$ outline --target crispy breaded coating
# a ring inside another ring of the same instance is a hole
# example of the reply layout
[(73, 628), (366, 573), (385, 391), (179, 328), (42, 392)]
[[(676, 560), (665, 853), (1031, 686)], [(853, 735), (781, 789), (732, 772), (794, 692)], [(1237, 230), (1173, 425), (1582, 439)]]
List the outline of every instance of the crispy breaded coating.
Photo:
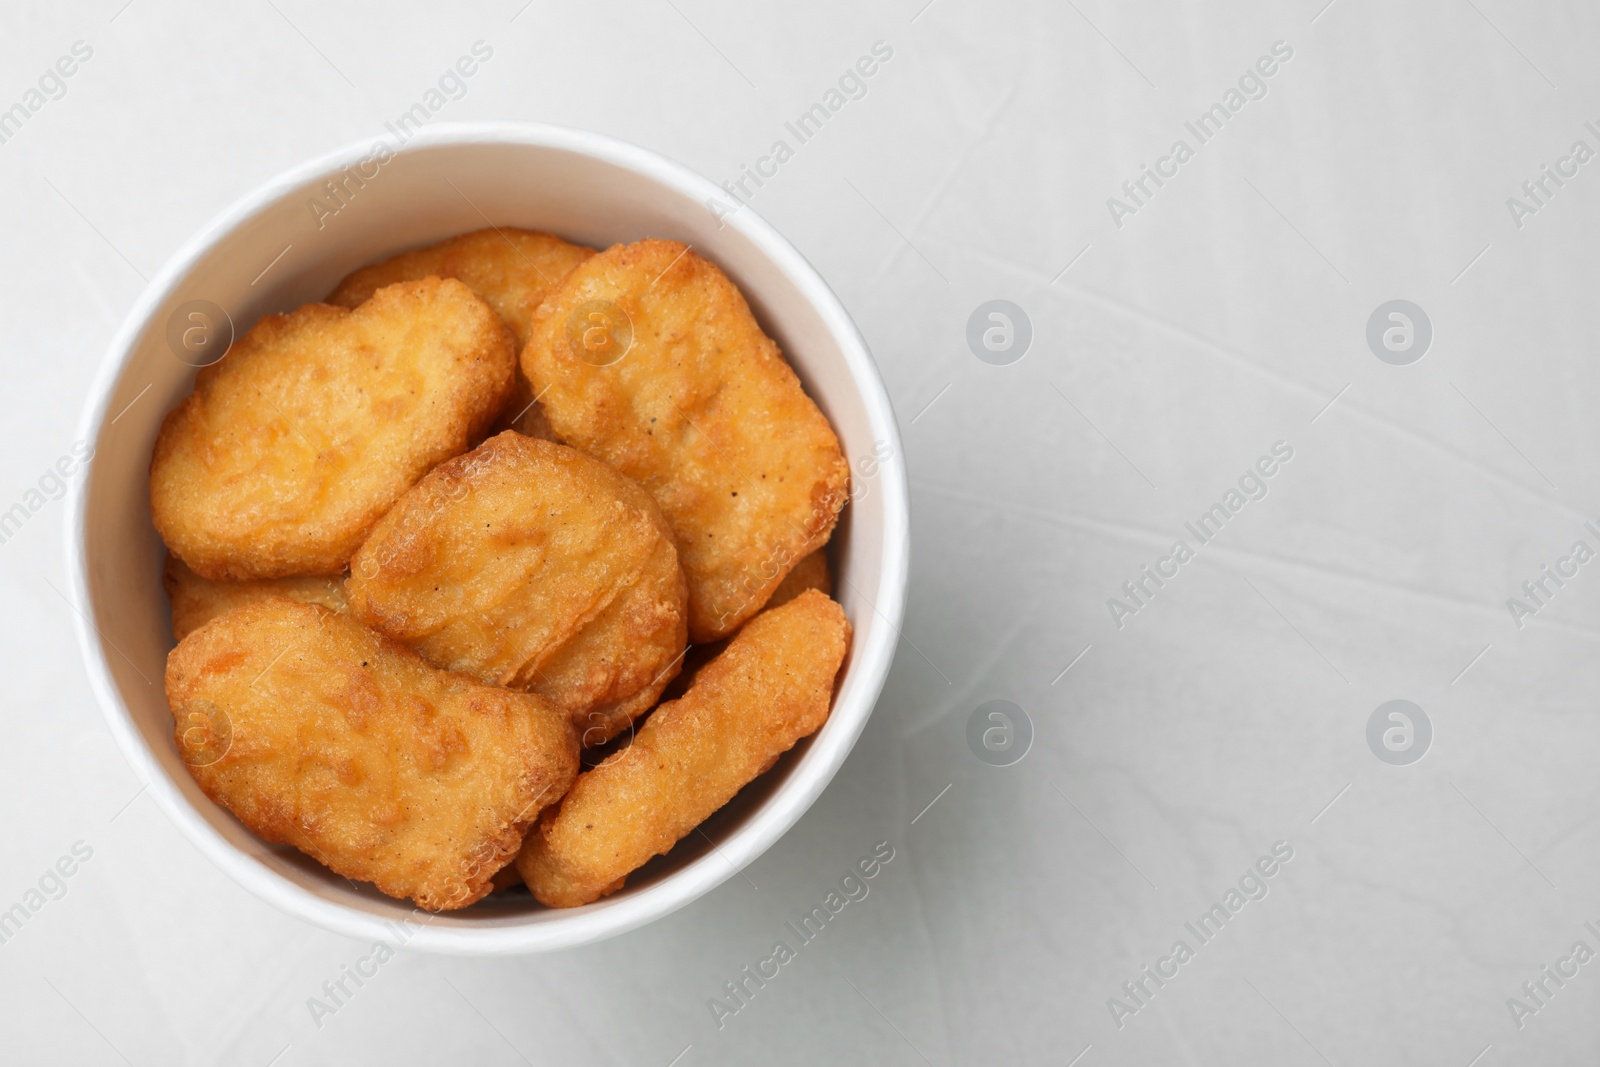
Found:
[(344, 579), (330, 576), (313, 576), (241, 581), (215, 581), (200, 577), (176, 557), (168, 555), (163, 580), (170, 600), (174, 639), (180, 641), (190, 632), (214, 618), (244, 604), (278, 596), (305, 603), (314, 603), (335, 611), (345, 611)]
[(571, 448), (507, 431), (429, 473), (380, 521), (353, 559), (347, 591), (353, 614), (366, 624), (409, 645), (435, 666), (468, 672), (487, 682), (530, 689), (567, 711), (589, 746), (608, 740), (649, 707), (678, 670), (686, 639), (686, 588), (670, 528), (650, 495), (608, 465)]
[(767, 601), (764, 610), (768, 610), (788, 602), (807, 589), (815, 589), (831, 597), (833, 589), (832, 576), (825, 550), (820, 548), (801, 559), (784, 577)]
[(415, 654), (352, 620), (317, 606), (275, 597), (240, 607), (191, 632), (168, 657), (165, 683), (179, 751), (203, 791), (266, 841), (289, 843), (349, 879), (371, 882), (381, 891), (431, 910), (460, 909), (489, 893), (493, 877), (516, 852), (530, 820), (567, 790), (578, 768), (577, 738), (566, 716), (542, 699), (432, 668)]
[[(832, 578), (825, 549), (820, 549), (801, 559), (789, 572), (768, 600), (761, 611), (769, 611), (792, 600), (807, 589), (815, 589), (831, 597), (833, 589)], [(700, 669), (717, 657), (732, 638), (725, 637), (710, 643), (690, 646), (677, 675), (661, 693), (661, 700), (673, 700), (683, 695), (692, 684)]]
[(416, 280), (432, 276), (458, 279), (490, 304), (517, 336), (519, 345), (526, 343), (530, 320), (537, 307), (574, 267), (595, 254), (594, 249), (569, 243), (549, 233), (501, 226), (469, 232), (423, 248), (408, 251), (357, 270), (342, 280), (329, 296), (326, 303), (353, 308), (369, 299), (379, 289), (398, 282)]
[(151, 462), (151, 505), (154, 524), (169, 548), (197, 573), (210, 579), (247, 579), (338, 573), (392, 503), (433, 465), (467, 450), (503, 407), (512, 385), (515, 341), (490, 307), (459, 281), (433, 278), (386, 287), (354, 311), (316, 303), (260, 320), (220, 362), (200, 370), (193, 391), (163, 421)]
[[(358, 270), (346, 277), (327, 298), (327, 303), (353, 308), (367, 300), (378, 288), (403, 281), (435, 276), (459, 279), (491, 305), (516, 335), (518, 351), (527, 344), (530, 318), (537, 307), (574, 267), (596, 253), (593, 249), (569, 243), (549, 233), (499, 226), (463, 234), (424, 248), (408, 251)], [(519, 368), (515, 388), (498, 427), (549, 439), (549, 424)]]
[(508, 891), (523, 885), (521, 877), (517, 870), (513, 861), (494, 874), (492, 878), (492, 892), (501, 892)]
[(559, 438), (614, 465), (654, 495), (675, 532), (689, 588), (689, 636), (694, 643), (709, 642), (730, 632), (759, 610), (793, 564), (826, 542), (848, 495), (849, 472), (833, 430), (770, 338), (763, 333), (740, 292), (718, 268), (676, 241), (647, 240), (608, 249), (577, 266), (534, 314), (521, 363)]
[(687, 588), (670, 535), (655, 546), (638, 578), (617, 594), (610, 604), (538, 665), (532, 681), (523, 685), (570, 711), (585, 749), (609, 742), (657, 704), (660, 695), (681, 671), (686, 644)]
[(517, 869), (537, 899), (551, 908), (587, 904), (621, 888), (627, 875), (657, 854), (664, 854), (802, 738), (818, 730), (829, 715), (835, 677), (849, 646), (850, 626), (841, 608), (822, 593), (808, 589), (786, 605), (760, 614), (735, 635), (724, 652), (702, 670), (684, 698), (660, 706), (640, 727), (631, 745), (579, 777), (558, 808), (550, 808), (530, 833), (517, 860)]

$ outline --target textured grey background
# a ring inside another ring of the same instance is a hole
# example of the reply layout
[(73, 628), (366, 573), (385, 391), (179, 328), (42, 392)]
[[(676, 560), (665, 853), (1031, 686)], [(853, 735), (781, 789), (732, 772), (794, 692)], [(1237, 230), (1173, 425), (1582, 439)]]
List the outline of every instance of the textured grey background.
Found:
[[(589, 128), (648, 146), (721, 182), (753, 163), (878, 40), (894, 57), (751, 200), (833, 284), (869, 339), (901, 418), (912, 479), (915, 541), (905, 638), (884, 697), (852, 757), (812, 812), (742, 877), (654, 926), (581, 951), (495, 962), (400, 954), (318, 1027), (306, 1002), (369, 947), (288, 920), (234, 886), (174, 832), (121, 760), (86, 685), (62, 595), (61, 504), (48, 500), (0, 551), (7, 702), (0, 751), (0, 909), (17, 901), (78, 840), (94, 855), (0, 952), (0, 1059), (14, 1063), (957, 1064), (1581, 1064), (1599, 1057), (1600, 962), (1589, 962), (1519, 1027), (1506, 1001), (1600, 925), (1595, 639), (1600, 563), (1590, 563), (1519, 629), (1505, 601), (1567, 551), (1597, 510), (1593, 288), (1600, 163), (1589, 163), (1519, 228), (1505, 202), (1600, 124), (1600, 8), (1505, 0), (992, 3), (960, 0), (753, 5), (715, 0), (410, 5), (107, 0), (0, 12), (0, 108), (80, 39), (94, 55), (0, 150), (2, 491), (8, 508), (70, 447), (88, 382), (146, 277), (204, 222), (251, 187), (315, 154), (380, 132), (479, 39), (495, 54), (436, 120), (531, 119)], [(707, 1005), (880, 840), (896, 853), (870, 890), (719, 1030)], [(1120, 630), (1105, 603), (1280, 440), (1295, 453), (1251, 502)], [(1105, 203), (1280, 40), (1294, 57), (1120, 229)], [(1014, 700), (1033, 721), (1033, 747), (1013, 766), (988, 766), (967, 749), (968, 716), (989, 699)], [(1393, 298), (1425, 308), (1435, 337), (1420, 363), (1390, 367), (1366, 347), (1367, 316)], [(1367, 717), (1395, 697), (1423, 707), (1435, 732), (1424, 760), (1392, 767), (1367, 749)], [(1019, 363), (993, 367), (968, 351), (967, 316), (991, 298), (1025, 308), (1034, 340)], [(1294, 855), (1208, 945), (1185, 930), (1280, 840)], [(1197, 953), (1119, 1029), (1107, 1002), (1182, 937)]]

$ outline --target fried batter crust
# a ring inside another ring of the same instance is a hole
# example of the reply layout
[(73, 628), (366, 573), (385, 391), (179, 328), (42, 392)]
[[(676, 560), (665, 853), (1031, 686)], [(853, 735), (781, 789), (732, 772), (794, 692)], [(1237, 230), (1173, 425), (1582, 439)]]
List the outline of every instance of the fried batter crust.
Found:
[(649, 707), (679, 668), (686, 639), (686, 589), (670, 528), (650, 494), (606, 464), (568, 447), (507, 431), (429, 473), (380, 521), (353, 559), (348, 594), (354, 616), (442, 667), (471, 673), (484, 681), (536, 691), (567, 711), (589, 746), (608, 740)]
[[(571, 244), (549, 233), (500, 226), (463, 234), (424, 248), (408, 251), (358, 270), (345, 278), (327, 298), (327, 303), (353, 308), (367, 300), (376, 290), (389, 284), (432, 276), (457, 278), (488, 302), (515, 333), (519, 350), (527, 343), (530, 320), (536, 308), (573, 268), (596, 253), (592, 248)], [(514, 391), (497, 429), (514, 429), (531, 436), (550, 438), (549, 424), (519, 368)]]
[(466, 451), (503, 407), (512, 385), (515, 340), (491, 308), (459, 281), (435, 278), (389, 286), (352, 312), (320, 303), (261, 319), (221, 361), (198, 372), (194, 391), (165, 418), (156, 443), (150, 474), (152, 517), (170, 549), (201, 576), (213, 579), (246, 579), (339, 573), (382, 514), (434, 464)]
[(834, 679), (847, 651), (851, 629), (841, 608), (821, 592), (808, 589), (786, 605), (762, 613), (739, 630), (724, 651), (701, 671), (684, 698), (660, 706), (645, 722), (629, 746), (579, 777), (558, 808), (549, 808), (528, 837), (517, 860), (518, 870), (536, 898), (551, 908), (587, 904), (621, 888), (627, 875), (657, 854), (663, 854), (771, 765), (798, 740), (818, 730), (829, 715)]
[(783, 579), (766, 602), (765, 609), (769, 610), (788, 602), (807, 589), (815, 589), (830, 597), (833, 590), (832, 576), (825, 550), (819, 549), (801, 559)]
[(433, 911), (465, 907), (490, 892), (493, 876), (514, 856), (530, 820), (567, 790), (577, 770), (577, 738), (566, 716), (538, 696), (480, 684), (467, 676), (436, 670), (406, 649), (344, 616), (317, 606), (274, 597), (241, 607), (200, 626), (168, 656), (165, 688), (174, 716), (177, 748), (203, 791), (266, 841), (289, 843), (341, 874)]
[(314, 576), (244, 581), (215, 581), (200, 577), (176, 557), (168, 555), (163, 580), (170, 599), (174, 639), (179, 641), (206, 622), (239, 606), (278, 596), (305, 603), (314, 603), (335, 611), (344, 611), (347, 607), (342, 578)]
[[(771, 339), (763, 333), (740, 292), (719, 269), (678, 242), (647, 240), (608, 249), (576, 267), (534, 314), (521, 363), (560, 439), (609, 462), (650, 491), (673, 526), (689, 588), (689, 636), (697, 645), (726, 635), (759, 610), (793, 565), (826, 542), (848, 495), (849, 473), (836, 436)], [(584, 347), (588, 323), (626, 322), (632, 338), (625, 348), (620, 329), (605, 326), (620, 358), (602, 367)]]
[[(825, 549), (819, 549), (799, 561), (783, 580), (761, 610), (768, 611), (791, 601), (807, 589), (816, 589), (830, 597), (833, 590), (832, 577)], [(674, 700), (683, 695), (692, 684), (699, 671), (708, 663), (715, 659), (727, 645), (732, 637), (725, 637), (716, 642), (689, 646), (678, 674), (661, 693), (662, 700)]]

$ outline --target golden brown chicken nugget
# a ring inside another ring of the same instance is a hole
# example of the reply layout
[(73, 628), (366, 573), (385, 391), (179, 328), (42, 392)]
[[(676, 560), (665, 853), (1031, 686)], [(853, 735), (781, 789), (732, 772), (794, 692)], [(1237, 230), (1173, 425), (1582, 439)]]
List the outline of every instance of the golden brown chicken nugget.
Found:
[(174, 556), (168, 555), (164, 574), (164, 584), (170, 599), (174, 639), (179, 641), (206, 622), (239, 606), (278, 596), (305, 603), (314, 603), (335, 611), (345, 611), (344, 579), (330, 576), (312, 576), (243, 581), (215, 581), (201, 577)]
[(151, 505), (155, 526), (171, 550), (201, 576), (213, 579), (244, 579), (339, 573), (375, 523), (411, 484), (437, 463), (467, 450), (502, 408), (511, 387), (515, 357), (513, 336), (489, 306), (458, 281), (434, 278), (388, 286), (354, 311), (318, 304), (261, 319), (221, 361), (199, 371), (193, 393), (168, 414), (160, 430), (151, 465)]
[[(762, 611), (769, 611), (794, 599), (807, 589), (815, 589), (831, 597), (833, 589), (832, 578), (825, 549), (820, 549), (801, 559), (789, 572), (767, 601)], [(700, 669), (717, 657), (727, 645), (731, 636), (706, 644), (693, 645), (688, 649), (678, 674), (660, 694), (662, 700), (674, 700), (683, 695), (692, 684)]]
[(687, 590), (675, 548), (667, 549), (670, 539), (664, 539), (653, 551), (639, 577), (577, 633), (539, 664), (533, 681), (523, 685), (571, 711), (585, 749), (609, 742), (652, 708), (681, 669), (686, 648)]
[(841, 608), (821, 592), (805, 591), (788, 604), (760, 614), (739, 631), (722, 654), (703, 669), (684, 698), (660, 706), (639, 729), (631, 745), (579, 777), (559, 807), (549, 809), (528, 837), (517, 860), (518, 870), (536, 898), (551, 908), (587, 904), (620, 888), (628, 874), (657, 854), (663, 854), (771, 765), (798, 740), (818, 730), (829, 714), (835, 676), (849, 646), (850, 627)]
[[(515, 333), (519, 350), (527, 343), (530, 320), (536, 308), (575, 266), (596, 253), (593, 249), (573, 244), (549, 233), (500, 226), (463, 234), (430, 246), (409, 251), (357, 270), (345, 278), (327, 298), (327, 303), (353, 308), (367, 300), (377, 289), (401, 281), (433, 276), (457, 278), (488, 302)], [(513, 394), (503, 414), (501, 426), (533, 436), (550, 438), (549, 424), (519, 368)]]
[(848, 494), (849, 470), (832, 429), (770, 338), (763, 333), (738, 290), (718, 268), (677, 242), (650, 240), (610, 248), (579, 265), (535, 313), (521, 363), (560, 439), (609, 462), (651, 491), (672, 525), (689, 587), (689, 635), (694, 643), (708, 642), (730, 632), (761, 608), (793, 564), (826, 542)]
[(347, 878), (372, 882), (383, 892), (434, 911), (464, 907), (490, 892), (492, 878), (515, 854), (530, 820), (567, 790), (578, 768), (577, 738), (566, 716), (542, 699), (432, 668), (410, 651), (348, 618), (315, 605), (274, 598), (243, 606), (193, 631), (168, 657), (166, 685), (178, 749), (202, 790), (266, 841), (289, 843)]
[(519, 345), (526, 343), (530, 320), (535, 310), (575, 266), (596, 254), (594, 249), (569, 243), (549, 233), (501, 226), (466, 233), (423, 248), (408, 251), (357, 270), (340, 282), (326, 302), (352, 309), (367, 300), (379, 289), (398, 282), (422, 279), (431, 276), (458, 279), (491, 305), (517, 336)]
[(520, 875), (517, 871), (513, 861), (492, 876), (492, 891), (498, 893), (512, 890), (524, 886)]
[(568, 712), (588, 744), (601, 744), (650, 707), (678, 669), (686, 639), (686, 589), (670, 528), (650, 494), (606, 464), (565, 446), (507, 431), (429, 473), (380, 521), (353, 559), (347, 593), (356, 618), (411, 647), (439, 667), (468, 672), (487, 682), (530, 689)]
[(815, 589), (830, 597), (833, 590), (832, 576), (825, 550), (818, 549), (803, 558), (790, 570), (767, 600), (764, 610), (769, 610), (792, 600), (807, 589)]

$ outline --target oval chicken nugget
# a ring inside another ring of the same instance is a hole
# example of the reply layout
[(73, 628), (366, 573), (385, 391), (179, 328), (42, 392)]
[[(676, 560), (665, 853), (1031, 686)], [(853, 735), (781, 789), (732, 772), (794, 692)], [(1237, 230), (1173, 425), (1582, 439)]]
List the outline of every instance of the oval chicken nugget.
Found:
[(601, 744), (650, 707), (678, 669), (686, 640), (686, 589), (671, 531), (650, 494), (606, 464), (571, 448), (507, 431), (429, 473), (380, 521), (354, 557), (347, 592), (356, 618), (411, 647), (439, 667), (468, 672), (487, 682), (536, 691), (569, 713), (588, 745)]
[(832, 429), (770, 338), (762, 332), (740, 292), (718, 268), (677, 242), (649, 240), (608, 249), (577, 266), (534, 315), (521, 363), (561, 439), (616, 466), (653, 494), (674, 529), (689, 588), (689, 635), (694, 643), (709, 642), (730, 632), (759, 610), (793, 564), (826, 542), (847, 497), (849, 472)]
[(201, 577), (177, 558), (169, 554), (164, 575), (164, 584), (170, 600), (174, 639), (179, 641), (206, 622), (239, 606), (278, 596), (305, 603), (314, 603), (335, 611), (345, 611), (344, 581), (341, 577), (311, 576), (242, 581), (216, 581)]
[(794, 599), (807, 589), (815, 589), (830, 597), (833, 590), (832, 576), (825, 550), (819, 549), (801, 559), (787, 574), (768, 599), (766, 609), (777, 607)]
[(664, 854), (801, 739), (818, 730), (829, 715), (834, 680), (849, 643), (850, 627), (840, 606), (813, 589), (751, 620), (699, 674), (684, 697), (658, 707), (639, 729), (631, 745), (579, 777), (558, 808), (550, 808), (528, 837), (517, 860), (517, 869), (536, 898), (551, 908), (587, 904), (620, 888), (628, 874), (658, 854)]
[(567, 790), (578, 767), (576, 736), (566, 716), (542, 699), (430, 667), (415, 654), (352, 620), (318, 606), (276, 597), (239, 607), (190, 633), (168, 657), (165, 683), (179, 751), (200, 788), (264, 840), (291, 844), (347, 878), (371, 882), (383, 892), (434, 911), (464, 907), (490, 892), (493, 876), (515, 855), (530, 819)]
[[(532, 313), (576, 265), (595, 254), (594, 249), (572, 244), (548, 233), (498, 226), (463, 234), (424, 248), (408, 251), (358, 270), (346, 277), (327, 298), (327, 303), (353, 308), (368, 300), (377, 289), (398, 282), (433, 276), (457, 278), (490, 304), (515, 334), (519, 351), (527, 343)], [(531, 436), (550, 437), (548, 425), (524, 374), (518, 369), (515, 389), (502, 417), (502, 428), (516, 429)]]
[(466, 451), (501, 410), (510, 391), (515, 358), (512, 334), (488, 305), (459, 281), (434, 278), (388, 286), (354, 311), (316, 303), (260, 320), (221, 361), (199, 371), (194, 390), (163, 421), (151, 464), (151, 505), (155, 526), (173, 553), (206, 579), (244, 579), (339, 573), (375, 523), (404, 491), (436, 463)]

